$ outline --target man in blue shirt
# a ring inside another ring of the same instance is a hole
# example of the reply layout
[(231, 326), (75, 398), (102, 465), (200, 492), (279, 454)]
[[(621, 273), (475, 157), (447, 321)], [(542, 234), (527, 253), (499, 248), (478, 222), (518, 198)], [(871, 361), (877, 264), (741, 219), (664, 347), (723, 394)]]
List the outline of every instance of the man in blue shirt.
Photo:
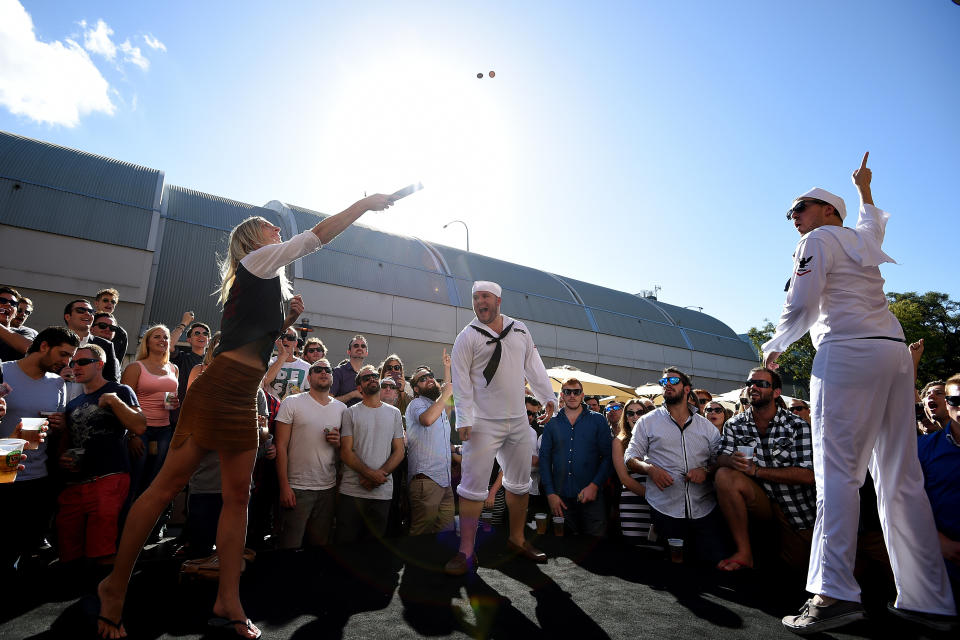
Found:
[(948, 379), (943, 387), (945, 394), (941, 399), (945, 401), (947, 417), (944, 428), (929, 434), (918, 436), (918, 454), (924, 477), (924, 486), (932, 508), (940, 543), (940, 551), (944, 558), (956, 601), (960, 598), (960, 373)]
[(611, 472), (612, 436), (606, 420), (600, 414), (589, 411), (583, 401), (583, 385), (577, 378), (568, 378), (561, 386), (561, 400), (564, 408), (545, 425), (539, 456), (540, 477), (552, 515), (565, 517), (565, 528), (573, 533), (601, 537), (606, 535), (606, 510), (601, 488)]

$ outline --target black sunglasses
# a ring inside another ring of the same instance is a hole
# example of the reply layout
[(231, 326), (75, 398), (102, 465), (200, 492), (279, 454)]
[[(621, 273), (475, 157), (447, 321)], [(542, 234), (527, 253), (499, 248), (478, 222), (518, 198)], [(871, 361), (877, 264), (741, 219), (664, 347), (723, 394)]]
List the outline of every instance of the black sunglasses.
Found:
[(85, 366), (95, 362), (99, 362), (101, 360), (94, 358), (80, 358), (82, 359), (77, 359), (70, 362), (71, 368), (79, 366)]
[(385, 365), (384, 367), (384, 371), (402, 371), (402, 365), (398, 364), (394, 365)]
[(319, 365), (310, 368), (310, 373), (332, 373), (332, 367)]
[(426, 379), (435, 379), (435, 375), (431, 372), (426, 372), (424, 373), (420, 373), (416, 378), (414, 385)]
[(667, 384), (674, 385), (680, 382), (680, 376), (670, 376), (659, 379), (659, 384), (662, 386), (666, 386)]
[(351, 348), (359, 348), (366, 349), (368, 345), (364, 344), (356, 343), (352, 345), (351, 344)]
[(18, 300), (14, 298), (10, 298), (0, 297), (0, 304), (6, 304), (12, 306), (17, 306), (18, 304)]
[(209, 332), (206, 330), (201, 329), (197, 329), (196, 331), (195, 329), (192, 335), (197, 336), (209, 336)]
[(723, 413), (723, 408), (715, 407), (709, 407), (705, 409), (705, 413)]
[(573, 396), (577, 396), (583, 393), (581, 389), (575, 389), (567, 388), (561, 390), (563, 395)]
[(755, 386), (764, 389), (772, 387), (772, 383), (768, 381), (755, 379), (748, 379), (745, 384), (746, 387)]
[(703, 398), (698, 397), (698, 403), (702, 405), (703, 405), (710, 401), (709, 399)]
[(949, 406), (954, 407), (960, 407), (960, 395), (953, 395), (951, 396), (945, 396), (945, 401)]
[(114, 332), (118, 329), (114, 325), (102, 322), (97, 322), (93, 325), (102, 330), (108, 330)]
[(397, 390), (397, 387), (395, 383), (383, 382), (382, 382), (380, 386), (381, 389), (388, 389)]
[(538, 412), (535, 412), (527, 410), (526, 412), (528, 417), (534, 417), (538, 415)]
[(368, 374), (361, 375), (359, 379), (361, 383), (368, 381), (372, 379), (379, 379), (379, 374), (373, 373), (368, 373)]
[(72, 312), (74, 312), (86, 315), (92, 315), (95, 310), (90, 307), (74, 307)]
[(824, 201), (815, 199), (809, 199), (800, 201), (788, 210), (786, 217), (789, 221), (793, 218), (794, 214), (802, 213), (808, 206), (812, 204), (825, 205), (830, 204)]
[(322, 349), (318, 347), (311, 347), (313, 348), (308, 348), (304, 351), (307, 353), (315, 353), (319, 352), (320, 353), (324, 353), (323, 349)]
[(626, 410), (625, 413), (628, 417), (638, 416), (642, 416), (645, 412), (642, 410)]
[(282, 338), (283, 341), (289, 341), (293, 342), (297, 341), (297, 337), (296, 336), (284, 335)]
[(809, 409), (808, 407), (804, 406), (790, 406), (789, 410), (794, 413), (798, 413)]

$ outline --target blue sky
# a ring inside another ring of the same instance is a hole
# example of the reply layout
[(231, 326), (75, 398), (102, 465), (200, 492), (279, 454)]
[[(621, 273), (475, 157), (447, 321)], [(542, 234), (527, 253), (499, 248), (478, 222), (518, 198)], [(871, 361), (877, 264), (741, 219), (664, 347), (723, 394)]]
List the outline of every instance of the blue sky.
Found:
[(659, 285), (661, 301), (701, 307), (739, 332), (778, 316), (797, 234), (783, 217), (793, 197), (816, 185), (830, 189), (857, 207), (850, 175), (868, 149), (877, 205), (892, 213), (884, 249), (901, 263), (882, 267), (889, 291), (938, 290), (960, 299), (950, 268), (958, 255), (950, 234), (958, 212), (957, 202), (960, 86), (956, 61), (960, 8), (950, 0), (809, 2), (474, 2), (167, 2), (161, 4), (0, 0), (0, 129), (164, 170), (167, 182), (259, 205), (275, 199), (332, 214), (369, 191), (391, 191), (419, 179), (427, 188), (384, 214), (367, 214), (364, 224), (463, 248), (463, 227), (442, 225), (456, 218), (468, 222), (472, 251), (633, 293)]

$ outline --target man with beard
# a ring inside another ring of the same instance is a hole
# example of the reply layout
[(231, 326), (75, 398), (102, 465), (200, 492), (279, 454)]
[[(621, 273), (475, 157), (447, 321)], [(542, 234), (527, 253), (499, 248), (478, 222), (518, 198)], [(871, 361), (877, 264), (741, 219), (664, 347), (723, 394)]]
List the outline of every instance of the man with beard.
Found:
[(690, 379), (676, 367), (665, 368), (661, 380), (664, 402), (660, 408), (641, 417), (635, 426), (623, 459), (629, 470), (647, 474), (645, 496), (651, 507), (651, 517), (659, 539), (679, 538), (684, 541), (684, 555), (689, 558), (696, 554), (702, 562), (712, 567), (725, 557), (724, 530), (723, 521), (719, 513), (713, 488), (707, 481), (708, 468), (714, 463), (721, 436), (716, 427), (700, 414), (693, 413), (687, 402), (691, 387)]
[[(809, 424), (793, 413), (778, 407), (775, 401), (781, 394), (782, 385), (780, 376), (770, 369), (759, 367), (750, 371), (746, 385), (750, 399), (750, 407), (725, 423), (715, 480), (718, 501), (736, 545), (736, 552), (718, 564), (720, 570), (733, 571), (754, 566), (748, 530), (748, 517), (776, 521), (781, 535), (781, 556), (791, 567), (802, 567), (807, 564), (816, 510), (811, 434)], [(755, 447), (754, 455), (748, 457), (737, 447)]]
[(795, 259), (782, 312), (773, 337), (762, 346), (764, 365), (773, 369), (780, 354), (808, 331), (816, 352), (811, 371), (810, 392), (817, 506), (806, 590), (814, 595), (801, 607), (799, 614), (783, 617), (782, 624), (796, 633), (813, 633), (837, 627), (864, 618), (860, 587), (853, 573), (860, 510), (859, 490), (869, 469), (876, 487), (880, 517), (898, 595), (890, 611), (896, 615), (935, 625), (955, 623), (956, 609), (944, 565), (930, 550), (939, 545), (933, 514), (924, 487), (913, 429), (903, 428), (914, 423), (914, 366), (898, 320), (890, 311), (879, 264), (894, 261), (881, 249), (889, 214), (874, 207), (867, 153), (852, 177), (861, 198), (856, 229), (842, 226), (847, 211), (842, 198), (819, 187), (798, 196), (786, 216), (802, 236), (793, 253)]
[(590, 411), (603, 414), (603, 409), (600, 403), (598, 396), (586, 396), (585, 401), (587, 406)]
[(275, 423), (277, 457), (276, 462), (281, 509), (278, 548), (286, 549), (328, 544), (333, 522), (337, 475), (336, 465), (340, 446), (340, 431), (345, 404), (330, 396), (332, 369), (328, 360), (321, 358), (309, 368), (309, 392), (286, 396), (281, 405)]
[(356, 387), (363, 399), (349, 408), (342, 415), (341, 456), (345, 466), (340, 487), (340, 500), (337, 512), (337, 542), (350, 542), (369, 537), (381, 538), (386, 531), (393, 488), (392, 473), (404, 457), (403, 432), (401, 416), (397, 408), (380, 401), (380, 379), (376, 368), (365, 364), (356, 375)]
[[(0, 365), (3, 380), (11, 386), (12, 392), (6, 396), (6, 412), (0, 419), (0, 437), (6, 438), (15, 435), (21, 417), (39, 417), (41, 412), (56, 412), (48, 418), (50, 429), (56, 434), (64, 429), (65, 423), (63, 412), (66, 404), (65, 382), (57, 373), (70, 362), (80, 342), (76, 334), (62, 327), (51, 327), (41, 331), (30, 346), (26, 355), (20, 360), (5, 362)], [(6, 580), (19, 556), (30, 552), (42, 543), (54, 507), (53, 480), (48, 474), (47, 463), (48, 444), (44, 440), (37, 449), (26, 451), (27, 459), (23, 461), (24, 469), (19, 471), (15, 482), (0, 484), (0, 502), (8, 514), (16, 514), (16, 522), (0, 528), (0, 577), (4, 584), (13, 584)]]
[(84, 299), (77, 299), (68, 303), (64, 309), (64, 318), (67, 328), (74, 332), (80, 339), (80, 347), (89, 344), (95, 344), (105, 351), (105, 364), (102, 371), (104, 378), (110, 381), (119, 382), (120, 376), (120, 365), (115, 355), (114, 347), (112, 342), (96, 336), (90, 333), (95, 311), (88, 301)]
[(326, 348), (324, 344), (319, 338), (311, 337), (306, 340), (304, 346), (302, 359), (312, 366), (319, 360), (325, 358)]
[(19, 299), (17, 313), (11, 321), (10, 326), (13, 328), (20, 328), (25, 324), (26, 320), (33, 312), (33, 307), (32, 300), (22, 295)]
[(451, 575), (462, 575), (477, 566), (474, 548), (478, 520), (488, 495), (489, 481), (495, 456), (501, 465), (509, 519), (508, 550), (538, 563), (546, 563), (546, 555), (532, 546), (524, 537), (534, 442), (525, 416), (524, 379), (529, 384), (534, 394), (545, 406), (544, 423), (552, 417), (556, 404), (549, 378), (526, 324), (500, 314), (501, 286), (490, 281), (476, 281), (472, 288), (472, 300), (476, 318), (459, 333), (453, 346), (452, 369), (458, 435), (463, 443), (463, 478), (457, 490), (460, 496), (461, 536), (459, 552), (446, 564), (445, 571)]
[(406, 411), (410, 514), (410, 536), (452, 529), (455, 509), (451, 478), (451, 432), (447, 408), (452, 405), (453, 387), (450, 381), (451, 371), (450, 357), (444, 348), (443, 357), (445, 384), (439, 386), (432, 371), (426, 367), (418, 368), (411, 379), (414, 391), (414, 398), (408, 405)]

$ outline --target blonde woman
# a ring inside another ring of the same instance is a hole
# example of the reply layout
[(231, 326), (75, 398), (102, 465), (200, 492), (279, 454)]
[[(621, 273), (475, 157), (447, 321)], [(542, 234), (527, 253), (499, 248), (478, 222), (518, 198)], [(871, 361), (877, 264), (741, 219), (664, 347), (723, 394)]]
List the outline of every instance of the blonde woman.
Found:
[(177, 392), (179, 370), (175, 365), (169, 362), (169, 329), (160, 323), (149, 328), (142, 337), (134, 361), (123, 370), (120, 382), (131, 387), (135, 392), (147, 422), (146, 432), (130, 440), (131, 475), (130, 502), (142, 493), (153, 480), (162, 466), (171, 442), (173, 430), (170, 424), (170, 411), (178, 407)]
[[(259, 442), (256, 401), (257, 390), (264, 375), (275, 340), (296, 321), (303, 308), (302, 299), (292, 295), (283, 267), (328, 243), (367, 211), (381, 211), (393, 204), (393, 196), (377, 194), (358, 201), (340, 213), (322, 220), (314, 227), (283, 243), (279, 228), (260, 216), (249, 218), (233, 229), (229, 238), (228, 253), (221, 266), (222, 338), (210, 366), (195, 380), (183, 404), (167, 458), (156, 479), (131, 508), (118, 549), (114, 569), (97, 587), (101, 605), (97, 629), (102, 638), (126, 637), (121, 617), (128, 584), (139, 552), (162, 511), (173, 500), (209, 451), (219, 452), (223, 503), (216, 540), (220, 564), (219, 584), (210, 625), (220, 629), (231, 629), (241, 638), (260, 638), (261, 632), (245, 614), (238, 592), (246, 527), (251, 475)], [(285, 300), (290, 302), (290, 313), (285, 316)]]

